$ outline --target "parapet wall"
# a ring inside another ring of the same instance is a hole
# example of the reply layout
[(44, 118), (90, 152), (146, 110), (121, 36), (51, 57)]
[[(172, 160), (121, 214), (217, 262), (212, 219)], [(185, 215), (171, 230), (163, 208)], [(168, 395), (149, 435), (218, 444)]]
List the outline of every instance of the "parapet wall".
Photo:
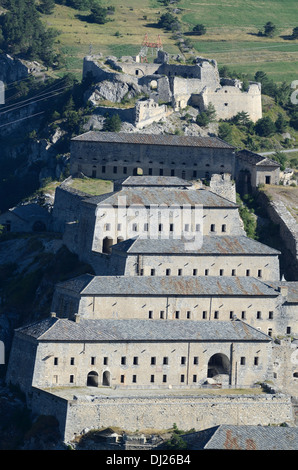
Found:
[(293, 426), (293, 414), (290, 396), (265, 394), (259, 395), (206, 395), (202, 396), (188, 395), (177, 395), (162, 397), (157, 395), (148, 397), (142, 396), (108, 397), (96, 396), (96, 388), (91, 395), (75, 396), (69, 401), (38, 389), (33, 389), (32, 408), (39, 413), (55, 415), (59, 422), (63, 440), (69, 441), (82, 432), (85, 428), (96, 429), (111, 427), (119, 427), (127, 431), (163, 430), (171, 428), (175, 422), (179, 429), (187, 430), (193, 428), (197, 431), (221, 424), (242, 425), (277, 425), (285, 422)]

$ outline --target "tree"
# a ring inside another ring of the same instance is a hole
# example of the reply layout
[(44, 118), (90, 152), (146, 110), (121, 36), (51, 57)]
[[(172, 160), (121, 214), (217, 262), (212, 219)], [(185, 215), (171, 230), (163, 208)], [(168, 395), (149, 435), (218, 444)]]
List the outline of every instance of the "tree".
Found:
[(206, 27), (202, 24), (198, 24), (193, 28), (192, 32), (197, 35), (202, 35), (206, 34)]
[(294, 28), (293, 27), (292, 35), (292, 39), (297, 39), (298, 37), (298, 26)]
[(53, 0), (41, 0), (40, 4), (39, 5), (38, 10), (42, 13), (48, 15), (52, 13), (55, 7), (55, 1)]
[(104, 131), (113, 132), (119, 132), (121, 129), (122, 122), (118, 114), (116, 114), (111, 117), (109, 116), (106, 117), (103, 128)]
[(287, 121), (283, 115), (284, 114), (279, 113), (277, 118), (275, 122), (276, 130), (280, 133), (285, 132), (285, 131), (287, 127)]
[(95, 23), (100, 24), (104, 24), (108, 21), (107, 17), (108, 13), (108, 9), (101, 6), (102, 5), (95, 4), (91, 9), (91, 11), (90, 20)]
[(256, 122), (255, 127), (255, 131), (259, 136), (268, 137), (274, 134), (276, 131), (275, 123), (273, 122), (269, 116), (260, 119)]
[(170, 13), (166, 13), (162, 15), (161, 16), (158, 22), (158, 26), (165, 29), (170, 31), (173, 27), (178, 21), (176, 17)]
[(216, 112), (213, 104), (211, 103), (209, 103), (205, 111), (203, 111), (199, 114), (197, 115), (196, 122), (199, 126), (204, 127), (205, 127), (209, 124), (215, 120)]
[(218, 136), (229, 143), (233, 142), (232, 141), (232, 130), (231, 125), (225, 122), (222, 122), (219, 126)]
[(268, 37), (273, 37), (276, 33), (276, 26), (270, 21), (266, 23), (264, 27), (264, 35)]

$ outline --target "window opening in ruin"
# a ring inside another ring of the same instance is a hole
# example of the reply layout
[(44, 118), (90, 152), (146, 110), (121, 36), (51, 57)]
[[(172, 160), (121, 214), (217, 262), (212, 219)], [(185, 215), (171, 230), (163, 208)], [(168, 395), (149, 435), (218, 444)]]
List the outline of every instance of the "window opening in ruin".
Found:
[(271, 184), (271, 176), (267, 175), (265, 177), (265, 183), (267, 184)]
[(218, 375), (229, 375), (230, 373), (230, 362), (227, 356), (221, 353), (216, 353), (209, 359), (207, 377), (210, 378), (216, 377)]
[(105, 386), (110, 386), (110, 373), (109, 371), (105, 371), (104, 373), (103, 371), (102, 385)]
[(94, 371), (92, 371), (88, 373), (87, 378), (87, 386), (98, 387), (98, 373)]

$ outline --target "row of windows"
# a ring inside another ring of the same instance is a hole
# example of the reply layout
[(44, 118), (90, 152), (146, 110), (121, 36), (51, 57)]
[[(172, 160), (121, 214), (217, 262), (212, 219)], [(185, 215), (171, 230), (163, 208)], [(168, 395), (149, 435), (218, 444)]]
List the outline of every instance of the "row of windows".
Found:
[[(131, 230), (135, 232), (139, 232), (139, 224), (135, 223), (132, 223), (131, 228)], [(184, 227), (184, 232), (188, 232), (193, 231), (193, 230), (190, 224), (185, 224)], [(112, 226), (109, 222), (104, 225), (104, 230), (106, 231), (110, 231), (112, 230)], [(145, 232), (149, 231), (149, 225), (148, 223), (144, 223), (143, 227), (143, 231)], [(210, 232), (216, 232), (216, 225), (211, 223), (210, 228)], [(165, 228), (163, 224), (159, 224), (158, 227), (158, 231), (161, 232), (165, 230)], [(227, 229), (227, 228), (226, 224), (222, 224), (221, 227), (221, 232), (225, 233)], [(195, 229), (196, 233), (201, 231), (201, 226), (200, 224), (196, 224)], [(169, 225), (169, 232), (174, 232), (174, 224), (172, 223), (170, 224)], [(121, 231), (122, 229), (122, 224), (118, 223), (120, 224), (117, 224), (117, 231)]]
[[(128, 361), (126, 356), (122, 356), (120, 360), (120, 364), (124, 366), (128, 364)], [(139, 358), (138, 356), (134, 356), (131, 361), (132, 365), (139, 365)], [(164, 356), (160, 362), (164, 365), (168, 365), (169, 363), (169, 358), (170, 357)], [(157, 360), (156, 356), (152, 356), (150, 359), (150, 365), (157, 365)], [(90, 359), (90, 364), (92, 365), (96, 365), (98, 360), (94, 355)], [(109, 358), (106, 356), (102, 358), (102, 364), (104, 365), (108, 365), (109, 363)], [(199, 364), (199, 360), (198, 356), (194, 356), (192, 360), (194, 365), (198, 365)], [(181, 356), (180, 361), (181, 366), (186, 364), (186, 356)], [(54, 357), (54, 365), (59, 365), (59, 359), (58, 357)], [(70, 365), (75, 365), (75, 357), (71, 357), (70, 360)]]
[[(156, 318), (157, 314), (161, 320), (166, 318), (165, 311), (163, 310), (159, 311), (155, 316), (153, 310), (149, 310), (148, 314), (148, 318), (151, 319)], [(209, 316), (211, 316), (215, 319), (219, 319), (220, 313), (217, 309)], [(245, 311), (241, 311), (240, 316), (242, 320), (248, 319), (247, 318), (247, 312)], [(174, 318), (177, 319), (181, 319), (181, 311), (175, 311), (174, 314)], [(256, 319), (264, 319), (264, 318), (261, 311), (257, 311), (256, 314)], [(187, 319), (191, 319), (192, 317), (192, 312), (190, 311), (186, 311), (185, 318)], [(274, 312), (269, 310), (268, 317), (269, 320), (273, 320), (274, 316)], [(203, 311), (202, 314), (202, 319), (208, 319), (208, 311)], [(229, 316), (230, 319), (233, 319), (235, 314), (234, 311), (230, 311)], [(222, 313), (225, 315), (225, 312)]]
[[(112, 168), (113, 170), (113, 174), (118, 174), (122, 168), (122, 173), (127, 176), (128, 172), (127, 173), (128, 168), (126, 166), (122, 167), (113, 166)], [(152, 168), (148, 168), (148, 175), (151, 176), (153, 175), (153, 170), (156, 174), (156, 171), (160, 177), (164, 175), (164, 169), (162, 168), (152, 170), (154, 169)], [(170, 176), (177, 176), (181, 174), (182, 179), (185, 179), (186, 175), (185, 170), (179, 171), (177, 174), (176, 170), (172, 169), (170, 171)], [(97, 177), (97, 168), (93, 166), (92, 173), (92, 177), (95, 178)], [(198, 173), (200, 173), (196, 170), (192, 170), (191, 177), (196, 178), (198, 177)], [(105, 165), (104, 165), (102, 166), (101, 167), (101, 173), (104, 174), (108, 171)], [(210, 172), (206, 171), (205, 174), (205, 178), (208, 179), (210, 178)], [(82, 171), (82, 165), (78, 164), (78, 172)], [(137, 175), (138, 174), (137, 169), (133, 169), (133, 174)], [(142, 173), (144, 172), (141, 169)], [(205, 166), (209, 166), (208, 164)]]
[[(164, 356), (161, 361), (157, 362), (156, 356), (152, 356), (150, 359), (150, 365), (156, 365), (160, 362), (163, 365), (169, 365), (169, 356)], [(187, 365), (187, 356), (180, 356), (180, 365)], [(139, 365), (139, 356), (134, 356), (131, 361), (132, 365)], [(122, 356), (120, 360), (120, 365), (127, 365), (128, 361), (126, 356)], [(194, 356), (191, 360), (193, 365), (199, 365), (199, 356)], [(94, 356), (90, 358), (90, 364), (95, 366), (98, 359)], [(103, 365), (109, 365), (109, 357), (103, 357), (102, 360)], [(246, 359), (243, 355), (240, 359), (240, 365), (246, 365)], [(254, 365), (259, 365), (259, 357), (255, 355), (254, 360)], [(71, 356), (70, 361), (70, 365), (75, 365), (75, 358)], [(58, 357), (54, 357), (54, 365), (58, 365), (59, 361)]]
[[(183, 275), (183, 271), (182, 268), (178, 268), (175, 274), (175, 272), (169, 268), (167, 268), (165, 273), (167, 277), (168, 276), (177, 274), (179, 276)], [(218, 274), (220, 276), (224, 276), (227, 271), (223, 269), (219, 269)], [(237, 275), (237, 273), (236, 269), (231, 269), (231, 272), (229, 269), (229, 275), (230, 273), (232, 277)], [(257, 276), (258, 278), (262, 278), (262, 270), (258, 268), (257, 272)], [(152, 268), (150, 270), (150, 275), (152, 276), (156, 275), (156, 269)], [(197, 276), (198, 274), (198, 269), (194, 268), (192, 271), (193, 276)], [(209, 269), (205, 269), (204, 271), (204, 275), (207, 276), (211, 273)], [(251, 272), (248, 268), (246, 271), (246, 275), (248, 278), (251, 274)], [(144, 276), (144, 269), (141, 269), (139, 274)], [(217, 275), (214, 272), (213, 275)]]

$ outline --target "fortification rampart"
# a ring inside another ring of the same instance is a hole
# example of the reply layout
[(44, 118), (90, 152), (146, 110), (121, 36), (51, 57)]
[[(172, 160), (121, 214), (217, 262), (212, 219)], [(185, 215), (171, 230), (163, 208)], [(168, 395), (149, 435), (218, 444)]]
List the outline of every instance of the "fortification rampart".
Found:
[(127, 431), (163, 430), (172, 428), (174, 422), (181, 429), (187, 430), (193, 428), (198, 431), (220, 424), (243, 425), (277, 425), (285, 422), (293, 426), (293, 413), (290, 397), (276, 394), (246, 395), (216, 395), (174, 394), (167, 396), (154, 395), (146, 396), (146, 391), (141, 395), (113, 396), (109, 393), (107, 397), (96, 395), (95, 390), (85, 390), (85, 395), (73, 395), (70, 400), (54, 394), (38, 389), (33, 389), (31, 404), (32, 412), (55, 415), (59, 422), (62, 436), (65, 441), (69, 441), (86, 429), (97, 429), (109, 427), (118, 427)]

